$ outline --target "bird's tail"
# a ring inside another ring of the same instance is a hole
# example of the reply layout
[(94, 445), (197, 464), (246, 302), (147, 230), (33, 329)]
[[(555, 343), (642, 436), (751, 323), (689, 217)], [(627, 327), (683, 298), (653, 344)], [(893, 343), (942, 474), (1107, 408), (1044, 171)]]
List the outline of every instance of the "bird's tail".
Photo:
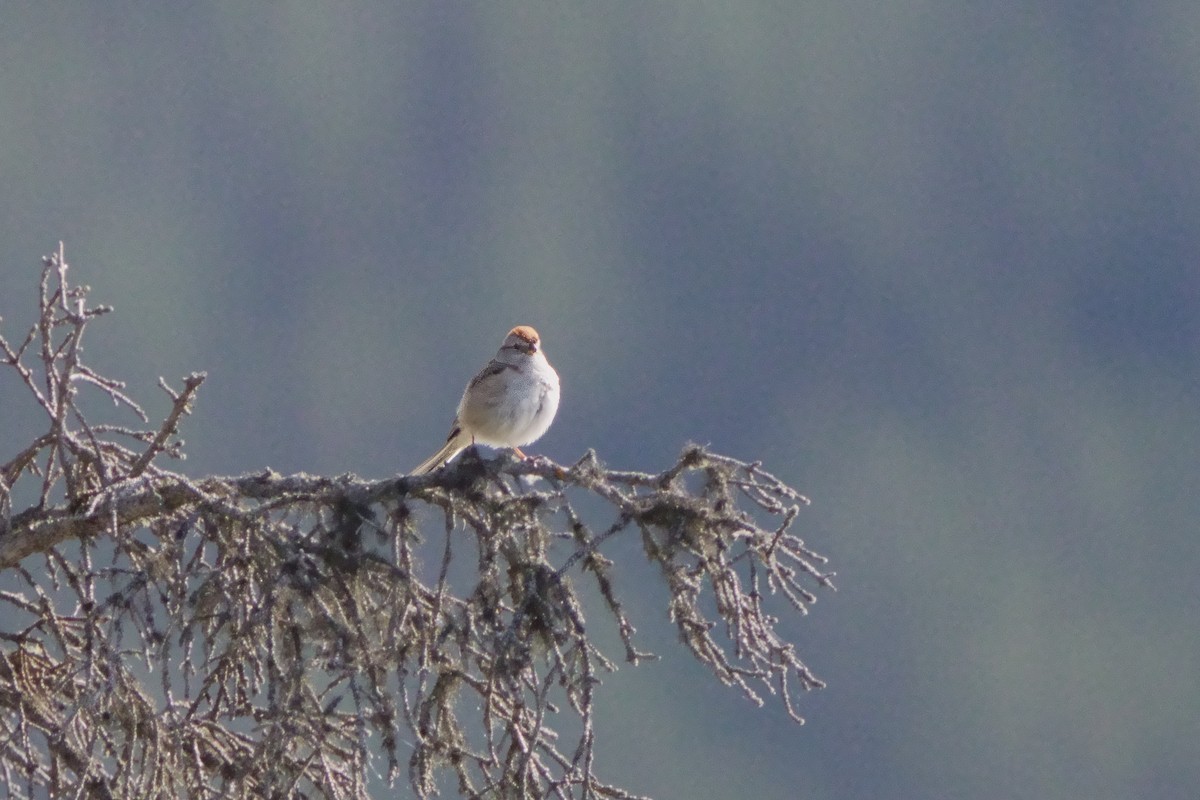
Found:
[(450, 460), (472, 443), (472, 437), (464, 432), (457, 424), (450, 434), (444, 446), (438, 451), (412, 470), (409, 475), (420, 475), (428, 473), (438, 468)]

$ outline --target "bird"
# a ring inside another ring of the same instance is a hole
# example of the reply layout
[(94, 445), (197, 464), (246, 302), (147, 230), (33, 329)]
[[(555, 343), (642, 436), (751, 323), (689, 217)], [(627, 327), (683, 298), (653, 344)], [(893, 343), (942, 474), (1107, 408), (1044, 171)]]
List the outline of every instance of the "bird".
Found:
[(456, 415), (445, 444), (435, 453), (411, 471), (409, 475), (424, 475), (442, 466), (471, 444), (482, 444), (495, 448), (511, 448), (521, 458), (527, 457), (519, 448), (537, 440), (548, 430), (556, 414), (560, 398), (560, 378), (545, 356), (538, 331), (528, 325), (518, 325), (508, 333), (495, 357), (469, 382), (458, 405)]

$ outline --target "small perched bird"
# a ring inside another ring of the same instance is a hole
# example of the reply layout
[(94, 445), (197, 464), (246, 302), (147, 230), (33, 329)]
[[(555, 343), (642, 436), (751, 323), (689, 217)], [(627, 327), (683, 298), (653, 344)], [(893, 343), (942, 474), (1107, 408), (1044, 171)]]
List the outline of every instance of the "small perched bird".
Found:
[(445, 445), (409, 474), (418, 475), (430, 472), (446, 463), (468, 446), (477, 443), (496, 448), (510, 447), (521, 457), (526, 457), (519, 448), (540, 438), (549, 428), (556, 414), (560, 397), (559, 377), (542, 352), (539, 334), (531, 326), (517, 326), (509, 332), (497, 354), (468, 384), (459, 403), (455, 419)]

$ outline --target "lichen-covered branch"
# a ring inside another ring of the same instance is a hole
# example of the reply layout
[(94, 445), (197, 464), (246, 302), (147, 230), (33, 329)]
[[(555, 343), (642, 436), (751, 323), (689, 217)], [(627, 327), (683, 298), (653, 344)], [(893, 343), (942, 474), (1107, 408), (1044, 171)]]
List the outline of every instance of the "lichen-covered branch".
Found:
[[(185, 377), (165, 419), (148, 429), (92, 421), (77, 393), (82, 388), (101, 393), (149, 424), (122, 385), (84, 366), (77, 349), (87, 324), (107, 308), (87, 308), (85, 289), (70, 285), (61, 249), (44, 262), (37, 322), (19, 345), (0, 337), (6, 371), (46, 413), (47, 429), (0, 466), (0, 569), (10, 576), (0, 602), (0, 780), (14, 797), (58, 796), (69, 788), (86, 797), (389, 797), (401, 781), (420, 797), (634, 798), (594, 774), (594, 755), (604, 736), (593, 724), (605, 674), (618, 664), (594, 644), (600, 625), (620, 635), (628, 665), (644, 659), (619, 591), (621, 568), (603, 554), (615, 537), (638, 536), (669, 591), (669, 613), (689, 651), (718, 678), (757, 702), (775, 694), (797, 721), (793, 692), (822, 686), (777, 629), (781, 611), (806, 612), (821, 588), (833, 588), (823, 560), (790, 530), (806, 499), (757, 465), (688, 446), (674, 465), (655, 473), (608, 470), (592, 451), (570, 466), (503, 455), (485, 462), (472, 451), (433, 475), (379, 479), (274, 474), (192, 478), (163, 465), (182, 456), (176, 433), (193, 406), (204, 375)], [(601, 497), (608, 513), (582, 512), (572, 498)], [(14, 514), (14, 496), (39, 498)]]

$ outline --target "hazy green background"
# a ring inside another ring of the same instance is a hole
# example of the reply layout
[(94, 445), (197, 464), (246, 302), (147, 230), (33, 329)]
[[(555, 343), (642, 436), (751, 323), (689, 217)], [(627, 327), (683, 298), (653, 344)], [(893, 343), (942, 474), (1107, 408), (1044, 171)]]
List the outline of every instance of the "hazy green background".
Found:
[[(565, 385), (559, 421), (535, 449), (564, 462), (594, 446), (612, 466), (662, 469), (689, 439), (765, 464), (816, 500), (799, 524), (809, 543), (832, 558), (841, 589), (788, 629), (830, 689), (802, 699), (805, 728), (720, 688), (678, 653), (648, 583), (640, 609), (646, 645), (668, 657), (605, 682), (600, 767), (604, 776), (660, 798), (1195, 798), (1200, 781), (1200, 386), (1200, 6), (1187, 2), (825, 2), (813, 3), (429, 3), (8, 4), (0, 26), (0, 309), (9, 336), (32, 319), (37, 260), (63, 238), (77, 277), (118, 312), (92, 331), (90, 358), (150, 399), (155, 377), (210, 372), (188, 430), (193, 475), (264, 468), (386, 476), (417, 463), (440, 442), (462, 386), (515, 323), (538, 326)], [(27, 430), (9, 377), (0, 383), (5, 453)], [(614, 549), (633, 577), (646, 574), (633, 543)]]

